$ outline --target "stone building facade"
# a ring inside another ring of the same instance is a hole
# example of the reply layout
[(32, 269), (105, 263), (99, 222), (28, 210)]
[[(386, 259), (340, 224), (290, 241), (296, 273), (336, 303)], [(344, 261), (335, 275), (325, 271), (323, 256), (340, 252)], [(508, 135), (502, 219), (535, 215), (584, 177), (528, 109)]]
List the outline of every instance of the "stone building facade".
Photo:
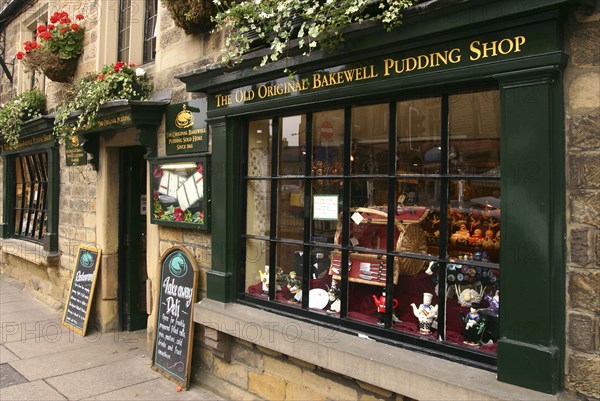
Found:
[(568, 171), (567, 196), (569, 207), (567, 216), (568, 232), (568, 329), (568, 353), (565, 386), (569, 389), (590, 398), (600, 398), (600, 203), (600, 57), (597, 51), (600, 40), (600, 10), (597, 5), (595, 11), (581, 10), (571, 15), (567, 23), (567, 41), (571, 61), (566, 71), (565, 88), (565, 103)]
[[(565, 52), (570, 56), (564, 74), (564, 103), (566, 147), (566, 225), (567, 273), (564, 374), (561, 384), (566, 391), (583, 399), (600, 399), (600, 134), (600, 59), (597, 50), (600, 38), (600, 6), (588, 4), (568, 11), (564, 34)], [(120, 329), (118, 307), (119, 263), (118, 220), (114, 208), (115, 192), (109, 181), (118, 175), (118, 164), (105, 163), (97, 172), (90, 166), (65, 166), (65, 146), (59, 146), (60, 170), (58, 252), (47, 252), (40, 245), (12, 238), (3, 238), (0, 242), (0, 271), (2, 275), (23, 282), (33, 295), (59, 310), (64, 308), (78, 245), (85, 243), (102, 248), (100, 276), (90, 324), (103, 331)], [(281, 340), (278, 351), (259, 342), (244, 340), (243, 336), (231, 334), (232, 327), (213, 327), (197, 324), (193, 354), (193, 385), (206, 386), (230, 399), (245, 399), (255, 397), (277, 400), (309, 399), (314, 400), (341, 399), (402, 401), (410, 397), (378, 385), (375, 378), (361, 380), (344, 374), (337, 363), (321, 366), (308, 362), (292, 350), (304, 341), (297, 343)], [(142, 66), (153, 76), (155, 93), (163, 93), (173, 104), (206, 96), (199, 92), (189, 92), (179, 76), (218, 62), (219, 50), (225, 41), (219, 34), (186, 35), (172, 20), (163, 2), (159, 2), (155, 61)], [(11, 59), (21, 46), (21, 27), (27, 19), (41, 10), (67, 9), (71, 14), (86, 13), (85, 49), (80, 61), (75, 79), (116, 61), (115, 42), (116, 21), (110, 15), (117, 1), (90, 2), (82, 10), (79, 2), (56, 2), (39, 0), (2, 27), (5, 36), (4, 61)], [(193, 254), (200, 269), (198, 301), (205, 298), (215, 250), (212, 234), (151, 224), (149, 215), (146, 221), (146, 271), (149, 282), (158, 283), (160, 255), (173, 246), (184, 246)], [(475, 388), (461, 388), (448, 384), (448, 398), (493, 398), (546, 397), (540, 393), (497, 383), (494, 374), (467, 367), (458, 376), (474, 373), (483, 381)], [(13, 83), (3, 74), (0, 78), (2, 103), (25, 89), (28, 77), (15, 59)], [(147, 319), (148, 356), (153, 354), (157, 307), (158, 285), (152, 284), (152, 306)], [(55, 108), (64, 86), (45, 80), (49, 112)], [(416, 390), (413, 394), (428, 395), (426, 377), (415, 374), (402, 377)], [(120, 145), (116, 139), (108, 135), (103, 138), (101, 155), (109, 160), (118, 161), (112, 150)], [(157, 129), (157, 157), (166, 156), (164, 122)], [(0, 222), (6, 223), (3, 204), (10, 193), (3, 185), (0, 194)], [(439, 359), (439, 366), (454, 370), (458, 365)], [(487, 382), (500, 386), (491, 393), (483, 388)], [(5, 162), (0, 164), (0, 176), (4, 177)], [(131, 0), (142, 9), (144, 0)]]

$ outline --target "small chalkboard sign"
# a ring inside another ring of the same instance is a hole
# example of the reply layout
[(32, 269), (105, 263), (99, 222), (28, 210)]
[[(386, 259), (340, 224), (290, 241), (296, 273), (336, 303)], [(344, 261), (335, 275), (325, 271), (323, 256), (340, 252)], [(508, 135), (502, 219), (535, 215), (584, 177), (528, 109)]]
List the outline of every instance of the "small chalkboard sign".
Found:
[(80, 335), (85, 336), (95, 286), (97, 277), (97, 272), (100, 260), (101, 249), (80, 245), (78, 249), (75, 266), (63, 317), (63, 324)]
[(193, 255), (184, 248), (176, 246), (167, 250), (162, 256), (159, 263), (161, 271), (160, 277), (159, 302), (157, 316), (155, 338), (155, 348), (153, 358), (154, 367), (161, 371), (167, 377), (186, 390), (188, 386), (190, 377), (191, 350), (193, 343), (193, 306), (196, 300), (198, 269)]

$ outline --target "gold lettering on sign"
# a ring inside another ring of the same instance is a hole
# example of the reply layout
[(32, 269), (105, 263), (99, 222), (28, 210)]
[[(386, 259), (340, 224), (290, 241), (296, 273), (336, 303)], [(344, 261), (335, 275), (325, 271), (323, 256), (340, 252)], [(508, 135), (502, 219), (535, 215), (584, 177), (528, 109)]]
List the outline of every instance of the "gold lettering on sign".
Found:
[[(381, 71), (384, 78), (385, 77), (432, 69), (461, 63), (463, 59), (463, 49), (467, 58), (466, 50), (459, 47), (398, 58), (390, 57), (383, 59), (383, 64), (377, 66), (373, 64), (347, 69), (341, 69), (335, 72), (314, 72), (313, 77), (273, 84), (261, 84), (255, 89), (238, 89), (233, 94), (215, 94), (216, 108), (228, 106), (234, 102), (238, 104), (275, 97), (308, 90), (315, 90), (378, 78)], [(521, 52), (527, 40), (525, 36), (514, 36), (491, 41), (472, 40), (468, 46), (468, 60), (472, 62)]]

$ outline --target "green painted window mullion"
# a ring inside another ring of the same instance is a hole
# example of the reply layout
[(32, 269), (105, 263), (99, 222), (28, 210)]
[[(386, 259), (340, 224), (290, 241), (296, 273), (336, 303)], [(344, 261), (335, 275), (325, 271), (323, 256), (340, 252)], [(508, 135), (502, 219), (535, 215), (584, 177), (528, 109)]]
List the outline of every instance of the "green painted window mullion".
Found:
[(276, 178), (279, 172), (278, 169), (279, 159), (278, 155), (279, 143), (279, 119), (274, 117), (271, 121), (271, 183), (270, 181), (271, 188), (270, 211), (271, 211), (270, 226), (269, 260), (269, 287), (268, 294), (269, 300), (275, 300), (276, 288), (277, 259), (276, 258), (277, 244), (272, 240), (276, 239), (277, 228), (278, 184), (279, 182)]
[[(309, 283), (310, 277), (310, 257), (312, 248), (309, 245), (311, 238), (312, 223), (311, 218), (310, 207), (307, 208), (306, 205), (312, 205), (312, 181), (306, 178), (312, 174), (312, 153), (313, 140), (312, 136), (313, 112), (306, 113), (306, 129), (304, 174), (305, 176), (303, 180), (304, 184), (304, 227), (303, 240), (304, 242), (303, 251), (302, 292), (304, 294), (309, 294), (310, 287)], [(303, 295), (302, 300), (302, 308), (308, 308), (309, 297)]]

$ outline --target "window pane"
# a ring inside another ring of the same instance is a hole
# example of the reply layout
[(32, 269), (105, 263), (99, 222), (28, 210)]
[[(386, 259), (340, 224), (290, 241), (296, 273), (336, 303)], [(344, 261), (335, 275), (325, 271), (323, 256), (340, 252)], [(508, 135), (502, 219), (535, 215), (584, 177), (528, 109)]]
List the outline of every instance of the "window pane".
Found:
[(441, 128), (441, 98), (428, 98), (398, 102), (396, 119), (397, 123), (397, 174), (440, 174)]
[(259, 177), (271, 177), (271, 152), (272, 130), (271, 120), (259, 120), (249, 122), (248, 141), (248, 176)]
[(344, 116), (344, 110), (335, 110), (331, 111), (313, 113), (313, 137), (312, 176), (331, 175), (341, 175), (343, 167)]
[(386, 103), (372, 106), (354, 107), (352, 110), (352, 123), (351, 127), (352, 143), (351, 148), (352, 174), (386, 174), (388, 171), (388, 145), (389, 107)]
[(373, 208), (387, 208), (388, 198), (388, 180), (379, 178), (378, 179), (372, 178), (374, 179), (353, 179), (351, 182), (351, 194), (350, 205), (354, 208), (360, 207)]
[(297, 244), (277, 243), (276, 248), (277, 274), (276, 275), (277, 280), (276, 287), (276, 300), (282, 302), (288, 303), (299, 306), (302, 301), (302, 277), (303, 275), (301, 258), (303, 246)]
[(281, 118), (279, 124), (279, 142), (280, 146), (279, 169), (279, 175), (305, 175), (306, 137), (306, 119), (305, 115), (299, 115)]
[(500, 247), (500, 181), (470, 180), (450, 181), (450, 201), (448, 218), (449, 222), (448, 233), (449, 237), (448, 246), (449, 257), (471, 260), (477, 260), (499, 263)]
[(46, 163), (47, 155), (43, 152), (24, 156), (17, 156), (14, 160), (15, 167), (14, 208), (14, 234), (18, 236), (23, 236), (41, 241), (46, 230), (47, 218), (46, 214), (47, 180), (47, 167)]
[(255, 179), (247, 181), (247, 217), (246, 232), (250, 234), (268, 237), (270, 234), (270, 216), (271, 180)]
[(268, 297), (269, 273), (269, 242), (255, 239), (246, 239), (245, 279), (245, 289), (248, 294), (264, 297)]
[(342, 210), (342, 181), (337, 179), (328, 179), (320, 180), (312, 180), (312, 202), (310, 211), (311, 227), (311, 236), (310, 240), (317, 243), (333, 244), (336, 234), (336, 230), (341, 229), (338, 225), (339, 218)]
[(499, 95), (497, 90), (455, 95), (449, 97), (449, 139), (450, 147), (449, 168), (450, 174), (476, 174), (500, 176), (499, 165), (500, 160)]
[(303, 240), (304, 216), (304, 209), (303, 205), (304, 201), (303, 180), (281, 180), (276, 184), (278, 185), (277, 208), (277, 238)]

